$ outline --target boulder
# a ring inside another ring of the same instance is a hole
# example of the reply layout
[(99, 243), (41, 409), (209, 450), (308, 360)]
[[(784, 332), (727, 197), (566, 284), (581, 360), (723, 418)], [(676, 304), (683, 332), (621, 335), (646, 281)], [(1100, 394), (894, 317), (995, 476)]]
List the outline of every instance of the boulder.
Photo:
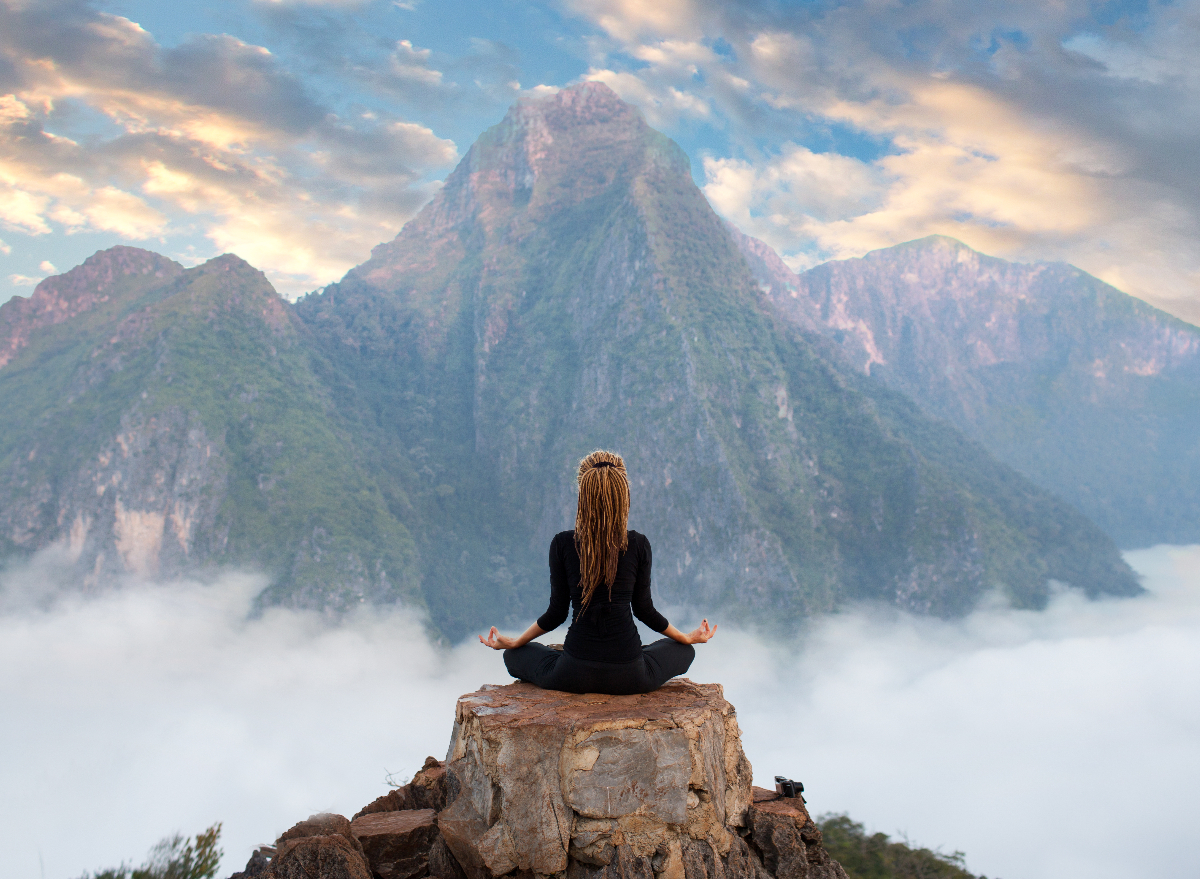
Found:
[(341, 836), (348, 840), (355, 849), (362, 851), (351, 831), (351, 822), (342, 815), (327, 813), (319, 813), (299, 822), (279, 836), (275, 845), (276, 857), (280, 857), (300, 839), (322, 836)]
[(293, 841), (283, 853), (277, 855), (271, 866), (271, 875), (276, 879), (371, 879), (371, 874), (365, 858), (346, 837), (339, 835), (328, 835), (301, 838)]
[(446, 769), (447, 806), (437, 818), (445, 843), (471, 879), (487, 879), (514, 871), (548, 875), (570, 870), (572, 876), (680, 879), (721, 874), (731, 856), (740, 863), (745, 852), (738, 832), (744, 830), (751, 801), (751, 768), (742, 751), (735, 712), (718, 685), (701, 685), (679, 678), (651, 694), (631, 696), (579, 695), (539, 689), (524, 683), (487, 687), (459, 699)]
[(269, 868), (273, 879), (371, 879), (371, 873), (362, 847), (351, 832), (351, 822), (342, 815), (320, 814), (300, 822), (281, 835), (276, 842), (276, 854)]
[(361, 845), (371, 870), (380, 879), (410, 879), (426, 875), (428, 871), (430, 851), (438, 836), (435, 812), (431, 809), (380, 812), (357, 817), (350, 825), (351, 832)]

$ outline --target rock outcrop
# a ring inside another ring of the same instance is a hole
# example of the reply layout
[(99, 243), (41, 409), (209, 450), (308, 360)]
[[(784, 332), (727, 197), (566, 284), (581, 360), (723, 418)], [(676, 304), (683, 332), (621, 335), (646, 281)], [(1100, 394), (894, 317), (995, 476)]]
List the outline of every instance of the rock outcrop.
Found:
[(751, 767), (742, 750), (735, 710), (724, 698), (721, 687), (678, 679), (651, 694), (636, 696), (577, 695), (537, 689), (525, 683), (484, 687), (459, 699), (447, 762), (430, 758), (410, 783), (374, 801), (350, 819), (322, 814), (296, 825), (278, 838), (272, 863), (264, 869), (262, 852), (256, 852), (243, 876), (267, 879), (424, 879), (531, 879), (554, 876), (560, 879), (847, 879), (844, 870), (828, 856), (802, 797), (788, 798), (751, 785)]
[(542, 690), (524, 683), (485, 688), (459, 700), (448, 762), (450, 803), (438, 819), (448, 845), (472, 879), (503, 875), (514, 870), (549, 875), (567, 870), (570, 861), (593, 868), (637, 866), (635, 872), (648, 874), (655, 858), (668, 875), (680, 875), (685, 850), (702, 849), (704, 858), (726, 861), (736, 848), (751, 799), (751, 770), (741, 748), (735, 713), (717, 686), (675, 681), (649, 695), (621, 697), (571, 694)]

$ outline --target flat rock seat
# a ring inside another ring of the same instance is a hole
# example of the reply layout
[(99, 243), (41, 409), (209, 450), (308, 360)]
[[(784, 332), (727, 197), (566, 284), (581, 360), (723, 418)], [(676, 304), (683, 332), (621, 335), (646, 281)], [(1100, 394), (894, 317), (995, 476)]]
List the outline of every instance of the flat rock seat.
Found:
[(683, 879), (685, 860), (726, 861), (747, 855), (739, 834), (751, 803), (751, 768), (742, 751), (735, 712), (719, 686), (678, 679), (650, 694), (631, 696), (577, 695), (540, 689), (524, 683), (487, 687), (459, 699), (447, 762), (449, 803), (437, 820), (447, 845), (472, 879), (503, 875), (514, 870), (549, 875), (567, 870), (569, 860), (601, 868), (620, 863), (620, 872)]

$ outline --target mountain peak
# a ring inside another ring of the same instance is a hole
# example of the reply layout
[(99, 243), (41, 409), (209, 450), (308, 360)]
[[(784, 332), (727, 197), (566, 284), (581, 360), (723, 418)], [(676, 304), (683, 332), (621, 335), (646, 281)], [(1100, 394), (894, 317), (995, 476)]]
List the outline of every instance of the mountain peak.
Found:
[(620, 99), (606, 84), (584, 81), (545, 96), (523, 98), (511, 107), (502, 121), (485, 131), (450, 175), (437, 195), (392, 241), (374, 247), (370, 261), (348, 272), (347, 277), (378, 288), (387, 287), (401, 272), (455, 259), (464, 233), (521, 238), (551, 221), (549, 215), (619, 190), (653, 164), (664, 168), (690, 186), (690, 160), (677, 145), (648, 126), (638, 109)]
[(644, 127), (644, 121), (636, 108), (624, 101), (603, 82), (586, 81), (561, 89), (553, 94), (523, 99), (514, 104), (507, 115), (505, 120), (522, 121), (532, 115), (540, 116), (552, 128), (563, 129), (578, 125), (588, 125), (622, 122)]
[(106, 288), (122, 277), (134, 275), (153, 275), (160, 278), (172, 276), (182, 271), (182, 267), (173, 261), (155, 252), (125, 245), (116, 246), (96, 252), (80, 265), (62, 274), (48, 277), (39, 284), (30, 300), (37, 301), (49, 294), (58, 299), (75, 300), (89, 293)]
[(266, 280), (265, 273), (255, 267), (236, 254), (230, 253), (225, 253), (209, 260), (197, 267), (200, 273), (216, 273), (221, 272), (248, 273)]
[(80, 265), (62, 274), (48, 277), (39, 283), (30, 297), (14, 297), (0, 307), (0, 367), (5, 366), (27, 343), (31, 334), (39, 328), (60, 323), (88, 311), (109, 300), (122, 280), (132, 278), (161, 279), (174, 277), (184, 271), (179, 264), (154, 252), (134, 247), (118, 245), (92, 255)]

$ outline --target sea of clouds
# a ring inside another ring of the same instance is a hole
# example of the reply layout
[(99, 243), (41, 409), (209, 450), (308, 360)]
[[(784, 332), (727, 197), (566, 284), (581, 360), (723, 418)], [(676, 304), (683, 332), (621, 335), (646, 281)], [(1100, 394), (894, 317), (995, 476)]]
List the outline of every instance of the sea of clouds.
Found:
[[(1200, 551), (1200, 547), (1158, 547), (1128, 554), (1149, 592), (1140, 599), (1089, 601), (1066, 589), (1040, 614), (991, 605), (953, 623), (867, 608), (823, 618), (784, 644), (725, 626), (699, 653), (690, 678), (721, 682), (739, 713), (745, 749), (763, 786), (777, 773), (803, 780), (812, 812), (844, 811), (873, 829), (946, 851), (963, 850), (971, 871), (1009, 879), (1195, 876), (1195, 820), (1200, 802)], [(0, 580), (0, 878), (66, 879), (124, 862), (140, 863), (154, 842), (177, 831), (189, 835), (223, 821), (224, 876), (241, 867), (253, 848), (315, 811), (353, 812), (386, 790), (385, 773), (409, 777), (428, 755), (445, 755), (456, 697), (486, 682), (507, 682), (500, 657), (477, 643), (438, 648), (411, 611), (370, 609), (337, 624), (315, 614), (275, 609), (255, 618), (248, 612), (264, 581), (245, 575), (134, 586), (88, 597), (53, 591), (53, 559), (7, 567)]]

